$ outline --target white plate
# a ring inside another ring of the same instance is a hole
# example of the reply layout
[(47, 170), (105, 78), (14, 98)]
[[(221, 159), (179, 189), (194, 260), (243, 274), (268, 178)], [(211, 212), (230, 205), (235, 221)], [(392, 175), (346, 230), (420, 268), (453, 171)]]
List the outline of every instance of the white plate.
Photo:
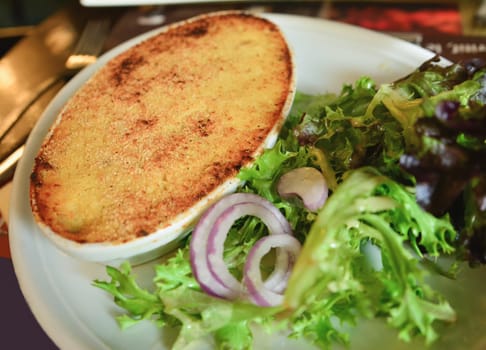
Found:
[[(49, 126), (68, 98), (107, 60), (144, 38), (139, 37), (124, 44), (103, 56), (97, 63), (83, 71), (70, 81), (49, 106), (29, 138), (24, 156), (18, 166), (14, 181), (10, 213), (10, 239), (12, 258), (21, 289), (36, 318), (49, 336), (61, 349), (166, 349), (170, 347), (172, 334), (166, 330), (161, 330), (148, 321), (124, 331), (119, 330), (113, 316), (120, 312), (108, 294), (90, 285), (94, 279), (108, 279), (103, 266), (76, 260), (64, 254), (47, 241), (34, 225), (29, 204), (29, 176), (35, 155)], [(363, 75), (373, 77), (378, 83), (391, 81), (410, 72), (421, 63), (432, 56), (430, 52), (403, 41), (359, 28), (327, 21), (303, 17), (273, 14), (267, 16), (280, 25), (295, 50), (299, 91), (314, 93), (330, 91), (339, 92), (343, 83), (350, 83)], [(486, 286), (484, 270), (474, 270), (463, 274), (459, 282), (440, 281), (440, 286), (458, 312), (459, 319), (456, 325), (445, 331), (441, 342), (437, 344), (437, 349), (486, 349), (486, 339), (483, 332), (486, 327)], [(398, 342), (395, 332), (389, 330), (382, 322), (371, 321), (361, 323), (353, 333), (352, 348), (361, 349), (420, 349), (420, 342), (408, 345)], [(289, 348), (302, 348), (302, 345), (279, 338), (260, 335), (256, 340), (258, 349)], [(142, 283), (148, 286), (153, 275), (153, 263), (138, 267), (134, 270)]]

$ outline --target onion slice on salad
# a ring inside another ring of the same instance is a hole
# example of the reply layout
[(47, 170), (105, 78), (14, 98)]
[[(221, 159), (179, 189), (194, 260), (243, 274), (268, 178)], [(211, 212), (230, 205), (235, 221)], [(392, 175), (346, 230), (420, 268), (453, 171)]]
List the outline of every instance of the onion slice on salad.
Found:
[(300, 198), (307, 209), (313, 212), (315, 212), (323, 206), (328, 196), (328, 187), (325, 179), (322, 173), (317, 169), (310, 167), (302, 167), (291, 170), (281, 176), (277, 185), (277, 190), (280, 196), (284, 198), (290, 198), (296, 196)]
[[(270, 234), (291, 234), (290, 226), (283, 215), (269, 202), (262, 205), (262, 198), (257, 196), (254, 201), (240, 203), (233, 205), (224, 211), (216, 221), (208, 237), (208, 254), (209, 268), (219, 282), (233, 290), (237, 291), (241, 287), (241, 283), (230, 273), (223, 259), (224, 242), (231, 227), (237, 219), (246, 216), (254, 216), (259, 218), (267, 227)], [(285, 278), (289, 264), (288, 257), (285, 251), (278, 249), (276, 259), (276, 267), (269, 279), (269, 287), (272, 288), (279, 285), (281, 281)]]
[[(238, 218), (249, 215), (260, 218), (267, 227), (270, 234), (292, 235), (292, 230), (287, 220), (273, 204), (260, 196), (248, 193), (237, 193), (226, 196), (211, 206), (202, 216), (193, 231), (190, 246), (190, 263), (195, 277), (204, 291), (211, 295), (228, 299), (244, 298), (247, 292), (244, 285), (231, 274), (223, 259), (224, 242), (231, 227)], [(290, 258), (288, 250), (277, 248), (275, 266), (272, 273), (266, 281), (265, 288), (278, 292), (286, 288), (286, 280), (290, 272)]]
[[(275, 306), (280, 305), (283, 301), (283, 294), (270, 289), (263, 282), (260, 268), (260, 264), (263, 257), (273, 248), (284, 249), (290, 256), (288, 272), (290, 271), (300, 252), (301, 248), (300, 242), (294, 237), (290, 235), (278, 234), (263, 237), (257, 241), (250, 251), (244, 269), (244, 283), (248, 290), (250, 300), (254, 303), (260, 306)], [(287, 280), (290, 274), (290, 272), (287, 276)]]

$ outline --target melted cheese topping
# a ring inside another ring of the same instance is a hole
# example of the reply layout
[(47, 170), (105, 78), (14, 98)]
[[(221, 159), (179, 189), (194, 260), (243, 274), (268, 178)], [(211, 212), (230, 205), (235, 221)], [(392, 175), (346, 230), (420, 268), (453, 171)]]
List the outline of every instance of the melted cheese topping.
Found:
[(270, 132), (279, 128), (283, 121), (282, 116), (292, 87), (293, 69), (289, 50), (279, 30), (267, 20), (239, 13), (228, 13), (198, 18), (172, 28), (139, 44), (111, 60), (94, 75), (68, 102), (37, 156), (31, 182), (31, 201), (34, 215), (56, 233), (77, 242), (126, 242), (153, 232), (168, 225), (175, 216), (187, 210), (229, 178), (233, 177), (261, 151), (262, 143)]

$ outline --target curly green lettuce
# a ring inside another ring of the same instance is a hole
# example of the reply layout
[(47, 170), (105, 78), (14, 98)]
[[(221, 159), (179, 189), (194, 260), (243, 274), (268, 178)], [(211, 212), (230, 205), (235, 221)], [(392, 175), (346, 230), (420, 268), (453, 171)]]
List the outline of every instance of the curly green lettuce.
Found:
[[(291, 337), (303, 337), (323, 348), (330, 348), (335, 342), (348, 343), (349, 333), (340, 327), (341, 323), (353, 325), (361, 318), (379, 317), (385, 319), (393, 327), (399, 330), (401, 339), (408, 340), (415, 334), (422, 334), (427, 342), (431, 342), (437, 337), (434, 327), (435, 320), (453, 322), (456, 314), (445, 301), (425, 283), (424, 279), (428, 272), (420, 264), (421, 255), (433, 256), (454, 251), (448, 242), (453, 238), (454, 231), (447, 219), (436, 218), (422, 210), (413, 199), (413, 195), (400, 185), (370, 168), (361, 168), (348, 175), (318, 214), (306, 238), (303, 250), (294, 268), (282, 307), (263, 308), (240, 301), (229, 301), (209, 296), (200, 289), (190, 270), (188, 244), (178, 250), (174, 256), (156, 267), (155, 290), (151, 293), (138, 287), (127, 263), (118, 270), (112, 267), (107, 268), (111, 281), (94, 281), (95, 285), (111, 293), (115, 298), (115, 302), (128, 312), (118, 318), (122, 328), (143, 320), (152, 319), (162, 326), (176, 326), (180, 331), (173, 349), (183, 349), (193, 342), (209, 336), (220, 349), (251, 349), (253, 340), (251, 325), (257, 324), (273, 331), (288, 329)], [(229, 266), (239, 265), (251, 247), (253, 234), (259, 224), (255, 218), (246, 218), (230, 231), (231, 245), (226, 245), (225, 255)], [(370, 242), (379, 248), (382, 267), (376, 270), (369, 266), (363, 247)], [(414, 249), (419, 241), (422, 249)], [(389, 222), (401, 222), (395, 226)]]
[[(325, 310), (328, 330), (333, 316), (340, 318), (340, 312), (345, 309), (349, 316), (357, 314), (366, 317), (385, 317), (391, 325), (399, 330), (401, 339), (410, 340), (415, 333), (423, 334), (428, 344), (438, 337), (433, 327), (434, 320), (455, 321), (455, 313), (447, 302), (423, 282), (426, 273), (417, 257), (424, 253), (416, 247), (419, 240), (429, 255), (436, 256), (453, 252), (454, 248), (448, 243), (455, 237), (455, 231), (448, 220), (436, 218), (422, 210), (408, 191), (400, 185), (370, 168), (362, 168), (353, 172), (344, 181), (319, 213), (313, 225), (295, 266), (285, 296), (284, 306), (292, 311), (292, 316), (297, 324), (302, 319), (314, 320), (300, 326), (298, 335), (313, 339), (319, 344), (328, 346), (327, 338), (321, 338), (321, 333), (316, 330), (314, 321), (324, 322), (320, 318)], [(367, 259), (362, 253), (363, 246), (369, 243), (379, 247), (382, 269), (365, 268)]]

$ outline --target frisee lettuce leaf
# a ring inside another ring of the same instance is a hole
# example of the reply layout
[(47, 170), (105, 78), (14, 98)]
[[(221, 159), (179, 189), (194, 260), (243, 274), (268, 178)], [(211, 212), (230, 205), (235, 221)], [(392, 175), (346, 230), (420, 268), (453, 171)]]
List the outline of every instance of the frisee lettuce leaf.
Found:
[[(371, 168), (362, 168), (353, 172), (343, 182), (317, 216), (294, 268), (285, 296), (284, 306), (294, 311), (292, 315), (298, 319), (320, 314), (323, 307), (327, 308), (326, 315), (340, 317), (341, 310), (366, 317), (381, 315), (394, 327), (400, 330), (400, 337), (407, 341), (417, 332), (423, 335), (429, 344), (437, 337), (432, 325), (435, 320), (454, 321), (455, 314), (450, 305), (424, 283), (425, 270), (420, 267), (418, 259), (405, 243), (415, 241), (414, 233), (418, 228), (424, 245), (429, 253), (449, 252), (454, 250), (447, 241), (455, 236), (454, 229), (446, 220), (438, 219), (423, 211), (404, 188)], [(382, 270), (360, 268), (364, 261), (361, 249), (369, 241), (380, 249), (382, 265)], [(319, 343), (323, 341), (314, 335), (313, 324), (309, 331), (304, 326), (300, 331), (303, 335), (313, 338)], [(330, 299), (334, 305), (327, 305)], [(324, 341), (323, 346), (330, 345)]]
[[(178, 326), (179, 334), (173, 349), (183, 349), (193, 342), (211, 336), (217, 348), (250, 349), (253, 341), (251, 325), (257, 324), (273, 332), (283, 329), (290, 329), (290, 337), (303, 337), (323, 348), (329, 348), (334, 342), (348, 343), (349, 333), (343, 329), (343, 324), (353, 325), (361, 318), (381, 317), (388, 320), (389, 324), (399, 330), (401, 339), (410, 340), (413, 334), (422, 334), (429, 343), (437, 337), (432, 324), (437, 320), (454, 321), (455, 313), (447, 303), (423, 282), (428, 270), (421, 268), (417, 256), (424, 252), (408, 248), (408, 243), (419, 239), (432, 255), (453, 250), (446, 239), (455, 234), (447, 220), (436, 218), (426, 213), (413, 201), (413, 197), (405, 188), (371, 168), (362, 168), (348, 174), (315, 219), (305, 241), (303, 251), (293, 271), (282, 306), (271, 308), (261, 308), (243, 301), (229, 301), (209, 296), (201, 291), (190, 270), (188, 242), (163, 264), (156, 265), (155, 291), (150, 293), (138, 287), (128, 265), (124, 264), (119, 271), (112, 267), (107, 267), (112, 281), (94, 281), (95, 285), (113, 294), (118, 305), (129, 313), (117, 319), (123, 328), (141, 320), (153, 319), (160, 325)], [(230, 233), (232, 244), (226, 248), (225, 254), (231, 266), (231, 259), (248, 252), (251, 246), (247, 241), (259, 224), (256, 218), (246, 218), (233, 227)], [(382, 269), (370, 268), (362, 247), (370, 242), (380, 249)], [(400, 225), (390, 225), (390, 220), (401, 219)]]

